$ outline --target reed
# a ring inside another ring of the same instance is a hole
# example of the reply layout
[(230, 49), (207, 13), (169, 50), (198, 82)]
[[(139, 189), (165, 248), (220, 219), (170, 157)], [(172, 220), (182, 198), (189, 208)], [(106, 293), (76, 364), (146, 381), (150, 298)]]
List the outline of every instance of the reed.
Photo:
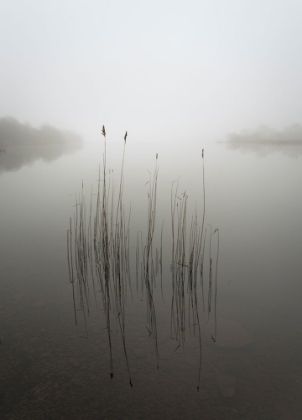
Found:
[(144, 277), (147, 299), (147, 317), (148, 327), (147, 327), (150, 337), (152, 337), (157, 361), (157, 368), (159, 368), (159, 356), (157, 332), (156, 315), (153, 293), (153, 289), (155, 284), (155, 274), (152, 248), (154, 235), (156, 216), (157, 190), (158, 168), (157, 162), (158, 160), (158, 155), (156, 155), (156, 166), (154, 171), (153, 180), (150, 174), (148, 197), (148, 210), (146, 243), (144, 249)]

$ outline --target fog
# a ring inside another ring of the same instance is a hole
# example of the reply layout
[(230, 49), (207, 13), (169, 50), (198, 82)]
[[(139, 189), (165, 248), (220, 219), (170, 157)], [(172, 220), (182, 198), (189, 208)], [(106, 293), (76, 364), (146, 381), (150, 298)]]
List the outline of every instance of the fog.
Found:
[(215, 0), (211, 2), (197, 1), (156, 1), (151, 2), (129, 1), (72, 1), (68, 0), (47, 2), (12, 0), (2, 0), (0, 8), (0, 85), (1, 93), (0, 116), (12, 115), (22, 122), (29, 121), (36, 127), (46, 122), (61, 129), (67, 128), (83, 135), (86, 141), (98, 141), (103, 123), (110, 132), (123, 133), (127, 130), (132, 134), (132, 141), (159, 142), (171, 145), (174, 137), (208, 141), (224, 140), (227, 133), (253, 129), (263, 124), (278, 129), (296, 123), (301, 123), (302, 63), (302, 29), (300, 23), (302, 4), (296, 0), (258, 0), (251, 2)]

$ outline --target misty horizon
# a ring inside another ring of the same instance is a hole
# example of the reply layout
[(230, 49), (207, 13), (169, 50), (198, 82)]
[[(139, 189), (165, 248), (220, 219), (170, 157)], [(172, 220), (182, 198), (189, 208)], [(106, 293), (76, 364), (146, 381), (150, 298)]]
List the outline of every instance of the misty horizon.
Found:
[(130, 131), (134, 142), (139, 142), (142, 135), (148, 135), (148, 141), (170, 144), (175, 136), (186, 137), (186, 141), (197, 138), (212, 142), (224, 139), (226, 133), (237, 132), (243, 128), (251, 129), (263, 124), (280, 129), (295, 122), (301, 123), (302, 60), (297, 51), (301, 51), (302, 29), (299, 18), (302, 12), (302, 4), (294, 0), (273, 2), (256, 0), (247, 8), (244, 2), (236, 0), (203, 3), (193, 0), (187, 6), (184, 2), (156, 1), (148, 4), (131, 0), (126, 3), (119, 0), (112, 3), (91, 1), (86, 4), (64, 2), (64, 7), (56, 0), (47, 4), (4, 0), (1, 7), (0, 52), (2, 66), (0, 70), (1, 90), (0, 115), (13, 115), (21, 121), (30, 121), (36, 127), (46, 121), (59, 128), (66, 127), (82, 134), (87, 142), (98, 141), (103, 123), (108, 127), (108, 133)]

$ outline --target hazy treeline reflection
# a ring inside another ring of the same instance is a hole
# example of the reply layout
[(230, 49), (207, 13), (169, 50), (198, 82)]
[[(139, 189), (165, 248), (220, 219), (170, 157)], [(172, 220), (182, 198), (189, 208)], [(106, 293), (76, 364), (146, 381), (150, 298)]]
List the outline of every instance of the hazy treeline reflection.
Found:
[(60, 130), (50, 125), (44, 125), (39, 128), (35, 128), (28, 124), (23, 124), (19, 122), (14, 118), (10, 117), (4, 117), (0, 119), (0, 171), (14, 171), (19, 169), (24, 165), (28, 165), (39, 159), (46, 161), (51, 161), (56, 159), (63, 154), (70, 153), (81, 148), (83, 142), (82, 137), (70, 131)]
[(227, 136), (228, 137), (227, 144), (230, 149), (239, 150), (246, 152), (253, 152), (260, 156), (264, 156), (279, 151), (287, 156), (295, 158), (302, 155), (302, 126), (299, 124), (294, 124), (284, 128), (283, 130), (279, 131), (270, 128), (266, 126), (261, 126), (255, 130), (247, 131), (249, 130), (244, 130), (239, 133), (232, 133)]

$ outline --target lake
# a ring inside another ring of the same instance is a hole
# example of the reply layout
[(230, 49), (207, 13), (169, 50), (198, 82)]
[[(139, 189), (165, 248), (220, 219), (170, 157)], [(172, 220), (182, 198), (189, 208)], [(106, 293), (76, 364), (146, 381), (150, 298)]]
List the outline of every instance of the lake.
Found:
[[(98, 168), (103, 158), (104, 138), (98, 143), (85, 143), (82, 149), (58, 156), (57, 149), (50, 159), (32, 161), (30, 165), (8, 165), (0, 174), (0, 263), (1, 271), (0, 294), (0, 414), (2, 419), (164, 419), (300, 419), (302, 415), (302, 337), (301, 333), (302, 259), (302, 155), (299, 149), (235, 150), (218, 143), (176, 142), (172, 149), (151, 142), (131, 144), (127, 139), (123, 183), (124, 223), (129, 224), (127, 248), (130, 274), (125, 283), (122, 307), (115, 302), (110, 309), (111, 324), (108, 328), (105, 302), (97, 282), (95, 295), (89, 282), (89, 315), (86, 308), (86, 329), (75, 279), (75, 313), (67, 260), (67, 230), (76, 213), (83, 183), (88, 218), (91, 193), (94, 206), (97, 200)], [(175, 189), (177, 179), (176, 215), (187, 194), (186, 232), (188, 248), (183, 262), (184, 288), (173, 303), (176, 263), (172, 256), (171, 187)], [(197, 281), (197, 307), (188, 287), (190, 249), (194, 234), (189, 239), (191, 222), (196, 210), (200, 230), (203, 216), (203, 161), (205, 174), (205, 213), (204, 306), (202, 302), (200, 277)], [(158, 164), (156, 211), (152, 249), (153, 255), (152, 300), (156, 317), (156, 330), (150, 319), (150, 303), (146, 287), (142, 253), (148, 241), (148, 193)], [(124, 141), (107, 140), (107, 185), (115, 188), (114, 211), (108, 214), (116, 216)], [(123, 308), (125, 326), (121, 328), (119, 310)], [(212, 268), (212, 294), (209, 293), (210, 264)], [(111, 341), (113, 369), (111, 373), (109, 335)], [(110, 296), (115, 294), (114, 286), (108, 286)], [(219, 253), (217, 261), (218, 232), (213, 232), (219, 228)], [(179, 315), (185, 324), (174, 322)], [(214, 293), (217, 273), (217, 299)], [(111, 194), (106, 197), (111, 209)], [(204, 161), (201, 156), (203, 146), (205, 150)]]

